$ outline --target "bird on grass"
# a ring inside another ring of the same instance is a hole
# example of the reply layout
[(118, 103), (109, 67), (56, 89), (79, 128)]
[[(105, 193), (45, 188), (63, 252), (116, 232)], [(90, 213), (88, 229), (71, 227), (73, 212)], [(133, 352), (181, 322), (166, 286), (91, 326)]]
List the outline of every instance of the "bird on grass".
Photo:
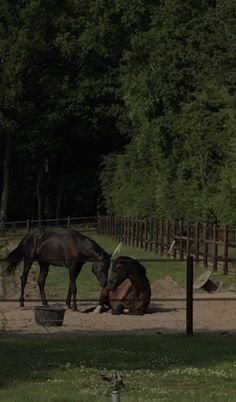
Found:
[(121, 388), (125, 385), (119, 372), (115, 370), (113, 370), (111, 376), (101, 375), (101, 379), (104, 381), (112, 383), (115, 389)]

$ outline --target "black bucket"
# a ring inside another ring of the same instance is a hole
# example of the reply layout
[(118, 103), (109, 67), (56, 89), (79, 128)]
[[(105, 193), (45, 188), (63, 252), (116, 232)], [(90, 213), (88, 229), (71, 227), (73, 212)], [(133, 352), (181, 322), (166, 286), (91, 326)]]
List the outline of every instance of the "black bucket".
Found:
[(40, 306), (42, 307), (35, 307), (35, 322), (40, 325), (47, 326), (62, 326), (64, 318), (65, 310), (64, 308), (55, 307), (55, 308), (50, 307), (46, 307)]

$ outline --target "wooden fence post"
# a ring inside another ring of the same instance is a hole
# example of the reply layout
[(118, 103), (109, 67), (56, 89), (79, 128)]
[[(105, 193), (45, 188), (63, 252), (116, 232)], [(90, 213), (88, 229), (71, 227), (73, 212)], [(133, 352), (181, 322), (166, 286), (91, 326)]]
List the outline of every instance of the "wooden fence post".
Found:
[(97, 232), (99, 235), (100, 231), (100, 217), (98, 213), (97, 212), (96, 222)]
[(138, 249), (139, 245), (139, 221), (137, 218), (135, 221), (135, 245)]
[(134, 246), (135, 242), (135, 222), (134, 218), (131, 218), (131, 246)]
[(167, 246), (165, 250), (166, 252), (167, 257), (168, 255), (168, 251), (170, 247), (170, 223), (167, 219), (166, 224), (166, 246)]
[(164, 248), (164, 223), (162, 219), (160, 221), (160, 253), (163, 254)]
[(183, 254), (184, 256), (183, 247), (183, 238), (182, 240), (183, 232), (183, 223), (180, 219), (179, 224), (179, 255), (181, 262), (183, 259)]
[(195, 225), (195, 260), (198, 264), (199, 260), (199, 233), (200, 229), (198, 221)]
[(117, 240), (117, 216), (115, 216), (114, 223), (114, 240)]
[(223, 271), (226, 276), (228, 273), (228, 227), (226, 224), (224, 227), (224, 249), (223, 254), (224, 262)]
[(145, 216), (144, 221), (144, 249), (147, 250), (148, 248), (148, 243), (147, 232), (148, 234), (147, 227), (147, 219)]
[(204, 262), (204, 266), (207, 267), (208, 265), (208, 227), (207, 223), (204, 223), (204, 257), (203, 255)]
[[(173, 240), (177, 241), (176, 240), (176, 219), (173, 223)], [(176, 248), (174, 244), (173, 251), (173, 258), (176, 259)]]
[(216, 272), (217, 270), (217, 253), (218, 249), (217, 240), (217, 225), (215, 224), (213, 224), (213, 271)]
[(186, 242), (186, 250), (187, 256), (190, 256), (191, 252), (191, 239), (190, 241), (191, 233), (190, 224), (188, 221), (187, 225), (186, 234), (187, 239)]
[(186, 282), (187, 286), (186, 287), (186, 335), (193, 335), (193, 257), (188, 255), (187, 259), (187, 263)]
[(124, 244), (127, 244), (127, 217), (124, 217), (123, 220), (123, 240)]
[(67, 219), (67, 231), (70, 231), (71, 222), (70, 221), (70, 216), (68, 216)]
[(121, 242), (123, 241), (123, 224), (122, 217), (119, 217), (119, 237), (118, 241)]
[(155, 218), (155, 252), (158, 253), (159, 249), (159, 222), (157, 218)]
[(152, 252), (153, 250), (153, 218), (150, 218), (149, 225), (149, 251)]
[(144, 224), (143, 219), (141, 219), (140, 224), (141, 229), (140, 232), (140, 248), (143, 249), (143, 245), (144, 231)]

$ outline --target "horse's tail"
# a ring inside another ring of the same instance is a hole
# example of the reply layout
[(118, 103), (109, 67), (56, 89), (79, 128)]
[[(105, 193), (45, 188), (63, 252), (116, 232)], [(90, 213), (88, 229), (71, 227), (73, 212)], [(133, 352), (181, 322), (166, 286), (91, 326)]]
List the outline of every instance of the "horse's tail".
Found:
[(24, 245), (26, 237), (28, 237), (28, 235), (26, 235), (20, 242), (16, 248), (7, 255), (6, 260), (8, 264), (7, 268), (6, 269), (6, 274), (8, 275), (12, 274), (15, 270), (17, 266), (22, 260), (24, 256)]

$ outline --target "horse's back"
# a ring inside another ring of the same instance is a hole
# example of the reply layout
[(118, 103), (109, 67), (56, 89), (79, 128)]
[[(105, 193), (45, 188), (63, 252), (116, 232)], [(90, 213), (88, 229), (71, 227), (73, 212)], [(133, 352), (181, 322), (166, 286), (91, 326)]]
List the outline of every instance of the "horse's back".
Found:
[(54, 232), (46, 231), (44, 232), (39, 232), (36, 237), (35, 256), (36, 258), (45, 263), (57, 265), (64, 265), (66, 262), (67, 234), (61, 234)]
[(99, 255), (103, 256), (105, 252), (97, 243), (88, 237), (82, 234), (76, 230), (72, 230), (71, 232), (64, 234), (53, 232), (47, 231), (37, 234), (36, 247), (36, 256), (46, 262), (56, 265), (69, 265), (75, 262), (80, 260), (81, 262), (87, 260), (87, 261), (91, 260), (92, 261), (97, 259)]

